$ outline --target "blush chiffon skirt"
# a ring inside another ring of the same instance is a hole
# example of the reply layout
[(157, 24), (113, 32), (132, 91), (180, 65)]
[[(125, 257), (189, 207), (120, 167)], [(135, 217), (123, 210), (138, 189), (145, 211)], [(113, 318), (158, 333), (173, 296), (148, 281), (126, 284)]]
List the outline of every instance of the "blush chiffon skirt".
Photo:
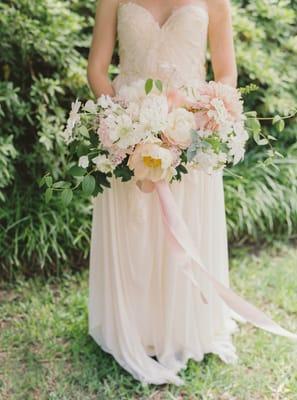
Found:
[[(200, 283), (209, 302), (205, 304), (201, 299), (200, 292), (181, 270), (167, 240), (159, 202), (156, 192), (144, 193), (137, 187), (134, 180), (123, 182), (112, 177), (111, 186), (93, 200), (93, 220), (91, 242), (89, 288), (89, 333), (103, 350), (112, 354), (119, 364), (141, 382), (158, 384), (171, 383), (178, 385), (184, 383), (177, 373), (186, 366), (188, 359), (201, 361), (206, 353), (215, 353), (226, 363), (235, 363), (238, 359), (231, 335), (239, 329), (235, 319), (239, 319), (216, 294), (211, 284), (201, 278), (195, 269), (195, 264), (191, 261), (194, 275)], [(228, 252), (222, 171), (211, 175), (192, 169), (181, 181), (174, 181), (170, 186), (172, 192), (196, 245), (204, 264), (214, 277), (229, 287)]]

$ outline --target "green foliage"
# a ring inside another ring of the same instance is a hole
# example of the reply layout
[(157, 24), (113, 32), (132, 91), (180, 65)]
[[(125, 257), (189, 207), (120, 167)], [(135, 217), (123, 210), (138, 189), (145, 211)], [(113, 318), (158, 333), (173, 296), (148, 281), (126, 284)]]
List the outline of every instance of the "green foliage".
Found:
[[(91, 209), (83, 197), (73, 204), (67, 206), (71, 195), (67, 187), (60, 186), (64, 202), (59, 201), (48, 180), (48, 198), (54, 196), (49, 204), (45, 203), (41, 191), (35, 183), (48, 170), (59, 183), (68, 168), (65, 160), (65, 147), (60, 137), (71, 102), (77, 97), (86, 98), (90, 95), (86, 82), (86, 62), (94, 20), (95, 0), (34, 0), (3, 0), (0, 4), (0, 133), (0, 238), (1, 270), (13, 275), (15, 271), (36, 271), (41, 267), (53, 271), (59, 270), (67, 261), (77, 266), (81, 257), (87, 257), (91, 218)], [(252, 86), (244, 93), (248, 111), (256, 109), (259, 116), (286, 114), (296, 107), (297, 91), (296, 81), (297, 59), (297, 0), (234, 0), (234, 25), (240, 87), (249, 84), (259, 86), (259, 91)], [(297, 134), (296, 118), (289, 121), (284, 131), (280, 132), (282, 123), (275, 121), (275, 125), (265, 121), (264, 134), (278, 139), (276, 150), (285, 157), (278, 161), (278, 170), (267, 164), (265, 171), (254, 164), (264, 159), (262, 149), (255, 149), (251, 140), (246, 160), (225, 175), (226, 202), (230, 238), (234, 240), (245, 238), (252, 240), (265, 239), (276, 234), (293, 235), (296, 231), (297, 219), (295, 203), (297, 174), (295, 145)], [(118, 57), (116, 51), (110, 71), (112, 75), (116, 74)], [(128, 171), (117, 171), (124, 179), (129, 179)], [(80, 177), (80, 170), (72, 170), (71, 175)], [(155, 86), (162, 90), (157, 80)], [(240, 174), (243, 178), (239, 178), (234, 174)]]

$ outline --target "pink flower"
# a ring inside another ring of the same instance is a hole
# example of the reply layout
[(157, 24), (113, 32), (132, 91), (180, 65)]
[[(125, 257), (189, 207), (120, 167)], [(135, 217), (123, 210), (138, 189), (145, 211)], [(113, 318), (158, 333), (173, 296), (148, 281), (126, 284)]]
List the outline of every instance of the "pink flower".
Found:
[(243, 119), (243, 106), (240, 94), (238, 90), (228, 85), (217, 82), (211, 81), (207, 83), (202, 83), (198, 86), (197, 91), (199, 94), (198, 99), (191, 106), (192, 111), (198, 110), (195, 112), (196, 128), (203, 131), (216, 131), (220, 129), (222, 125), (229, 122), (230, 124)]
[(113, 143), (112, 142), (110, 138), (108, 125), (104, 119), (103, 118), (100, 120), (100, 124), (98, 129), (97, 132), (98, 133), (101, 144), (107, 149), (111, 147)]

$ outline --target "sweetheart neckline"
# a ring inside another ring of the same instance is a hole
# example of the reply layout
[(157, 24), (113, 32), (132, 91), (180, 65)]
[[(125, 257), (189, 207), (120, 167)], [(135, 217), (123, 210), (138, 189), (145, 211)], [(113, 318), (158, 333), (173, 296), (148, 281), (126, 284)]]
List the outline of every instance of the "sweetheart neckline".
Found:
[(201, 10), (206, 16), (208, 19), (208, 14), (206, 10), (204, 8), (197, 4), (187, 4), (177, 7), (173, 8), (170, 14), (163, 24), (161, 26), (160, 24), (156, 19), (152, 13), (145, 7), (139, 4), (132, 1), (130, 1), (123, 3), (119, 3), (118, 7), (118, 11), (121, 7), (128, 6), (134, 6), (139, 9), (141, 10), (149, 16), (153, 23), (157, 26), (160, 31), (164, 30), (166, 27), (174, 17), (175, 16), (180, 12), (181, 12), (186, 9), (191, 8), (195, 8)]

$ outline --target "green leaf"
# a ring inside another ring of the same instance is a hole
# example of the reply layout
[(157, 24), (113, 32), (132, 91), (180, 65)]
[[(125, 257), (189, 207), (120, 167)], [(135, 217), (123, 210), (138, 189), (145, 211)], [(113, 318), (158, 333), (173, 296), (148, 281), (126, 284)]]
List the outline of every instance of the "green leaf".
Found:
[(51, 199), (53, 194), (53, 189), (51, 188), (47, 188), (45, 192), (45, 200), (47, 204)]
[(250, 118), (252, 119), (248, 119), (246, 123), (247, 123), (248, 130), (249, 128), (255, 136), (256, 135), (260, 134), (261, 128), (261, 126), (259, 120), (255, 118)]
[(45, 184), (45, 177), (47, 176), (44, 176), (39, 180), (38, 185), (40, 188)]
[(278, 115), (277, 115), (273, 118), (272, 123), (273, 125), (277, 123), (281, 120), (281, 117)]
[(279, 132), (282, 132), (283, 131), (285, 127), (285, 123), (283, 119), (282, 119), (276, 123), (276, 127)]
[(249, 112), (245, 112), (245, 116), (250, 117), (256, 118), (257, 116), (257, 112), (255, 111), (247, 111)]
[(85, 176), (82, 182), (82, 188), (83, 192), (87, 195), (91, 195), (94, 191), (96, 182), (94, 177), (92, 175), (88, 175), (86, 176)]
[(45, 178), (45, 182), (48, 188), (52, 186), (53, 180), (51, 176), (46, 176)]
[(86, 172), (87, 171), (83, 168), (79, 166), (74, 166), (70, 168), (68, 172), (71, 176), (84, 176)]
[(161, 92), (163, 91), (163, 85), (161, 80), (155, 80), (155, 84), (158, 90)]
[(67, 188), (71, 186), (71, 183), (70, 182), (62, 181), (57, 181), (59, 182), (55, 182), (53, 185), (53, 188), (57, 189), (62, 188)]
[(71, 201), (73, 197), (73, 191), (71, 189), (67, 188), (63, 190), (61, 194), (61, 198), (64, 205), (67, 206)]
[(146, 80), (145, 85), (145, 93), (148, 95), (151, 91), (153, 87), (153, 80), (150, 78)]
[(87, 128), (86, 127), (82, 125), (83, 126), (80, 126), (78, 130), (81, 135), (87, 137), (89, 136), (89, 132)]

